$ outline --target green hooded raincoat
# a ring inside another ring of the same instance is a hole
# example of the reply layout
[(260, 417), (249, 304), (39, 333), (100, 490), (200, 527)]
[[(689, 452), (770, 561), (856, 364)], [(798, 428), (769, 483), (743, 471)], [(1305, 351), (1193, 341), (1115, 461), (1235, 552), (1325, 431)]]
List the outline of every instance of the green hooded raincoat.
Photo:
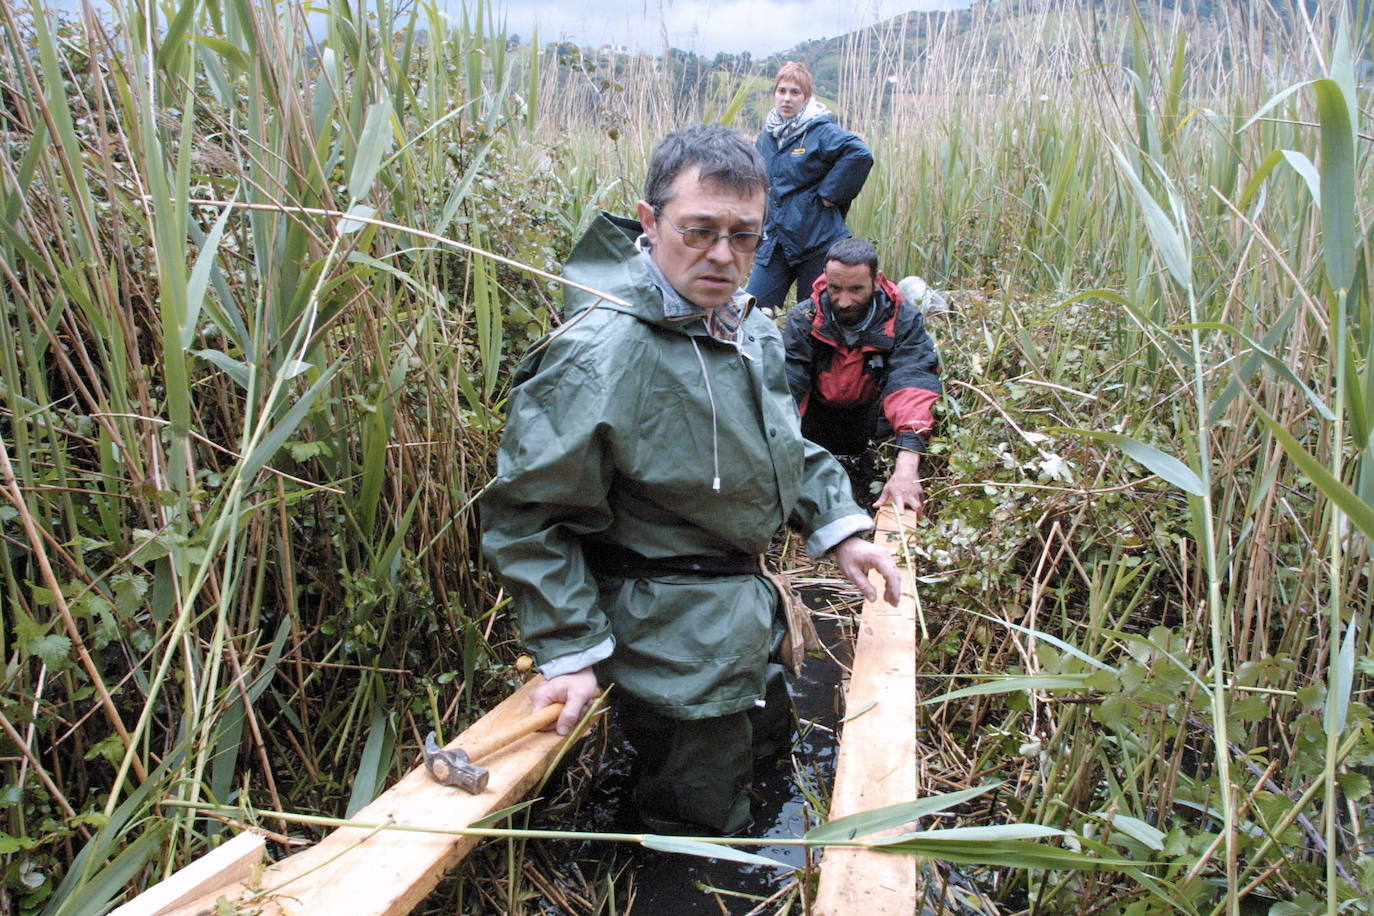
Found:
[[(766, 578), (751, 575), (630, 578), (594, 574), (584, 557), (583, 544), (598, 541), (627, 548), (650, 558), (764, 553), (779, 526), (791, 524), (809, 538), (821, 529), (865, 530), (868, 517), (852, 499), (846, 474), (829, 454), (801, 437), (798, 415), (784, 375), (784, 353), (779, 330), (761, 313), (746, 314), (735, 346), (709, 336), (702, 318), (666, 319), (652, 267), (635, 246), (640, 223), (600, 214), (566, 264), (566, 277), (631, 303), (623, 306), (568, 288), (566, 324), (531, 351), (517, 373), (495, 479), (481, 500), (484, 550), (512, 595), (524, 641), (542, 664), (614, 642), (614, 652), (596, 666), (599, 674), (663, 715), (693, 720), (751, 709), (762, 694), (778, 594)], [(813, 553), (834, 546), (811, 539)]]

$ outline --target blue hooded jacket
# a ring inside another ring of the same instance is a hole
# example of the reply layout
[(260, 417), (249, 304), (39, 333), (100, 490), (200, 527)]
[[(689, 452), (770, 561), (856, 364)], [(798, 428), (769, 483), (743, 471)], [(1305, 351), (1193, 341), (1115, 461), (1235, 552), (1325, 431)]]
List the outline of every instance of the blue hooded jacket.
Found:
[[(873, 155), (864, 140), (836, 124), (833, 114), (826, 112), (813, 119), (799, 136), (793, 137), (780, 147), (776, 138), (766, 130), (759, 134), (755, 145), (767, 165), (770, 182), (768, 210), (765, 228), (767, 237), (758, 251), (756, 263), (767, 263), (771, 258), (779, 245), (788, 262), (794, 263), (850, 234), (844, 220), (851, 203), (862, 188), (873, 164)], [(822, 199), (834, 202), (834, 207), (823, 206)]]

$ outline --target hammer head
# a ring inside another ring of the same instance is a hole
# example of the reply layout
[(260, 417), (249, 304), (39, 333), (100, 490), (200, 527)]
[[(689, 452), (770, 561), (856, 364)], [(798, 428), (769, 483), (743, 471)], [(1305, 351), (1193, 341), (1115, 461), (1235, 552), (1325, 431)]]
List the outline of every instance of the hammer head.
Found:
[(473, 794), (481, 793), (487, 786), (489, 778), (488, 770), (472, 763), (462, 749), (445, 750), (437, 744), (435, 732), (431, 731), (426, 737), (423, 751), (425, 765), (431, 776), (441, 784), (456, 787)]

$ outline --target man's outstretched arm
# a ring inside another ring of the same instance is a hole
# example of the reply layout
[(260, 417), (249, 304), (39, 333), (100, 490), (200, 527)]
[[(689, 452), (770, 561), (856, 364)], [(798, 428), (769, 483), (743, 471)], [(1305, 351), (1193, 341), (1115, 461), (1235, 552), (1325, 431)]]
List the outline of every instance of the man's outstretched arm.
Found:
[(924, 507), (924, 493), (919, 474), (920, 453), (909, 449), (899, 449), (893, 472), (872, 507), (879, 508), (889, 505), (899, 514), (909, 510), (920, 516)]

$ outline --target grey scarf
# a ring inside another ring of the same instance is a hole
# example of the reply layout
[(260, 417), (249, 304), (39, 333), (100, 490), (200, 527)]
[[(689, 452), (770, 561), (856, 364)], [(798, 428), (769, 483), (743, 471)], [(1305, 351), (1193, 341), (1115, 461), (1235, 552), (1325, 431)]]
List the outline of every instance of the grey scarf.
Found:
[(790, 119), (784, 121), (775, 106), (768, 114), (763, 128), (777, 140), (779, 147), (783, 146), (790, 140), (804, 132), (807, 127), (820, 116), (829, 113), (825, 105), (812, 97), (802, 112)]

